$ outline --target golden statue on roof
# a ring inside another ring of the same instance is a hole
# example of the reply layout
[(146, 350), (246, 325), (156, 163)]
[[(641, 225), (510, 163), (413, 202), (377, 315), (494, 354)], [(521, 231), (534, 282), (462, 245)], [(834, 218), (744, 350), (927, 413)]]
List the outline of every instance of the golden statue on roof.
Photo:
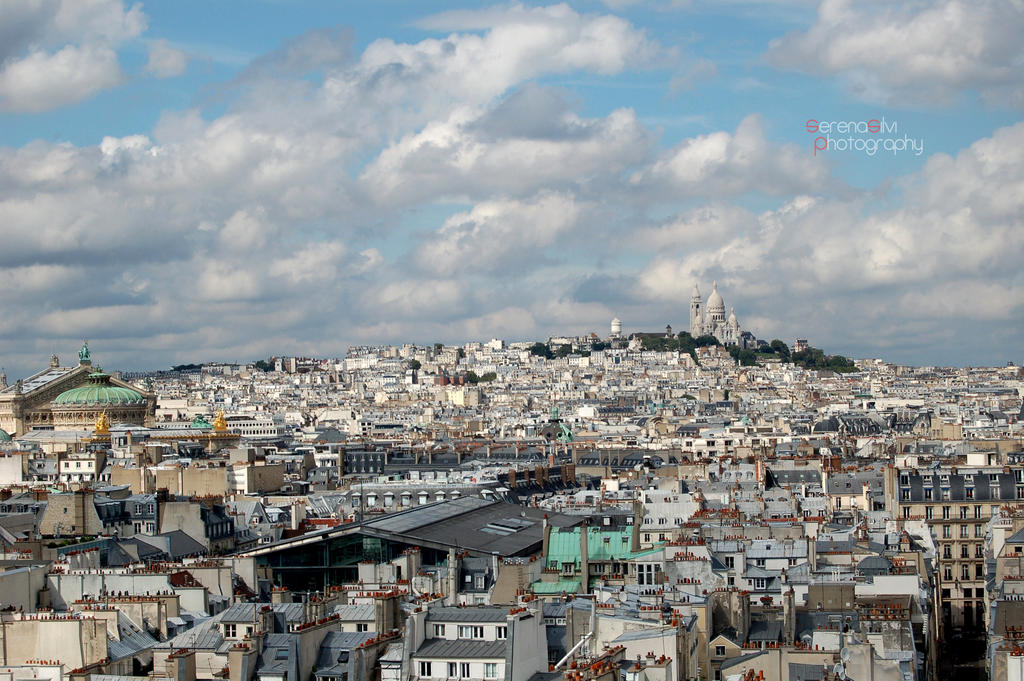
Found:
[(223, 410), (219, 410), (213, 423), (213, 430), (216, 432), (227, 432), (227, 426), (226, 421)]
[(110, 423), (106, 411), (104, 411), (99, 414), (95, 424), (95, 435), (109, 435), (110, 431)]

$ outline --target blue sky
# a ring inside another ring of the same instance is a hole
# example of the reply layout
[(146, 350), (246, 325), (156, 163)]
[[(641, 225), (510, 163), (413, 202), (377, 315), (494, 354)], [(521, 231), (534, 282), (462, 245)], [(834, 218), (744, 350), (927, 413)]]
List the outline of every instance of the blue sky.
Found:
[[(1009, 0), (910, 2), (644, 0), (576, 3), (252, 2), (127, 3), (120, 0), (24, 0), (3, 6), (0, 58), (0, 218), (8, 245), (0, 269), (9, 293), (1, 303), (0, 359), (11, 369), (28, 371), (54, 352), (70, 353), (85, 336), (113, 368), (156, 368), (185, 361), (254, 359), (272, 354), (337, 355), (350, 343), (532, 339), (558, 333), (605, 331), (611, 316), (621, 317), (627, 330), (686, 326), (689, 291), (697, 281), (707, 293), (715, 279), (744, 326), (765, 339), (805, 337), (829, 351), (916, 364), (986, 364), (1018, 361), (1024, 282), (1017, 266), (1022, 255), (1024, 52), (1019, 41), (1024, 11)], [(806, 121), (865, 121), (885, 117), (924, 151), (815, 151)]]

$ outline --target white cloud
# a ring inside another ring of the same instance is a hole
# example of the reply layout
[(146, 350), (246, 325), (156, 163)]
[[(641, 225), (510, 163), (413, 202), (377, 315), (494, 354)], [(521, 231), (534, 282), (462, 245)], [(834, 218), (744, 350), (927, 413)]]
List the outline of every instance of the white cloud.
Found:
[(148, 316), (149, 311), (145, 307), (136, 305), (100, 305), (69, 310), (65, 309), (60, 309), (45, 313), (38, 320), (38, 327), (42, 332), (61, 336), (72, 336), (76, 335), (95, 336), (94, 332), (99, 331), (110, 324), (110, 319), (132, 319), (138, 322), (143, 317)]
[(142, 10), (142, 3), (136, 2), (127, 8), (122, 0), (59, 0), (57, 12), (52, 17), (52, 23), (44, 29), (39, 41), (76, 42), (103, 42), (109, 44), (116, 44), (140, 35), (147, 27), (148, 20)]
[(490, 312), (460, 320), (458, 327), (458, 331), (461, 337), (479, 339), (492, 338), (529, 338), (537, 331), (537, 320), (530, 311), (519, 306), (513, 305)]
[(214, 259), (202, 259), (200, 264), (196, 289), (200, 300), (211, 302), (236, 301), (252, 301), (258, 298), (263, 291), (263, 283), (251, 269)]
[(444, 274), (486, 271), (499, 275), (503, 272), (511, 274), (531, 267), (531, 262), (542, 262), (545, 258), (542, 250), (553, 243), (575, 226), (582, 210), (572, 196), (553, 193), (544, 193), (527, 202), (503, 199), (484, 202), (476, 205), (470, 211), (457, 213), (448, 218), (440, 229), (429, 236), (417, 254), (417, 260), (422, 268), (437, 274)]
[(179, 76), (187, 69), (188, 56), (184, 51), (171, 47), (168, 41), (164, 39), (150, 41), (148, 48), (148, 60), (146, 71), (158, 77), (165, 78)]
[(771, 142), (765, 135), (761, 115), (753, 114), (742, 120), (733, 133), (722, 131), (687, 139), (666, 153), (649, 167), (636, 172), (631, 179), (634, 186), (672, 192), (679, 196), (731, 196), (753, 191), (771, 195), (783, 196), (803, 192), (820, 191), (833, 183), (826, 165), (815, 161), (808, 152), (790, 144), (782, 145)]
[(639, 228), (635, 237), (635, 243), (650, 248), (658, 250), (673, 248), (677, 249), (698, 247), (731, 229), (756, 228), (756, 216), (743, 209), (727, 203), (705, 204), (655, 226)]
[(879, 347), (900, 337), (902, 328), (917, 328), (919, 334), (944, 334), (953, 346), (975, 335), (974, 321), (1002, 322), (991, 331), (1011, 329), (1024, 300), (1019, 294), (1024, 284), (1018, 265), (1024, 250), (1024, 212), (1015, 197), (1024, 190), (1024, 162), (1014, 150), (1024, 143), (1024, 122), (998, 130), (991, 138), (979, 140), (953, 157), (936, 154), (921, 170), (898, 183), (905, 200), (902, 206), (888, 209), (871, 208), (867, 198), (849, 199), (801, 197), (757, 216), (732, 208), (710, 206), (641, 233), (641, 238), (668, 249), (677, 243), (682, 254), (668, 250), (653, 258), (637, 276), (645, 296), (654, 301), (685, 301), (691, 284), (718, 279), (720, 287), (753, 307), (769, 306), (778, 321), (761, 333), (788, 328), (792, 334), (815, 328), (829, 343)]
[(11, 296), (26, 297), (38, 293), (49, 294), (55, 285), (63, 287), (70, 286), (78, 283), (78, 278), (82, 273), (79, 268), (60, 265), (25, 265), (6, 268), (0, 268), (0, 286)]
[(496, 192), (514, 195), (530, 194), (542, 188), (556, 188), (615, 177), (631, 165), (645, 159), (652, 140), (631, 109), (619, 109), (600, 119), (584, 119), (571, 112), (560, 98), (532, 87), (516, 93), (483, 114), (463, 107), (444, 120), (434, 122), (386, 147), (360, 176), (366, 190), (381, 203), (409, 203), (444, 196), (486, 196)]
[(101, 90), (115, 86), (121, 81), (122, 77), (116, 54), (108, 47), (93, 46), (81, 48), (70, 44), (53, 54), (40, 51), (34, 52), (19, 60), (6, 63), (0, 71), (0, 110), (18, 112), (39, 112), (78, 102)]
[(337, 266), (346, 251), (344, 245), (339, 242), (329, 242), (327, 243), (314, 243), (294, 252), (287, 257), (275, 260), (269, 267), (269, 274), (287, 279), (293, 283), (302, 283), (322, 281), (333, 282), (337, 277)]
[(1010, 314), (1018, 314), (1024, 304), (1024, 282), (1009, 283), (980, 281), (969, 279), (959, 279), (939, 284), (926, 290), (911, 290), (898, 298), (899, 312), (913, 318), (935, 318), (947, 320), (967, 317), (972, 320), (1000, 323)]
[(48, 188), (63, 189), (92, 180), (95, 176), (86, 159), (96, 156), (95, 149), (83, 149), (67, 143), (51, 144), (40, 141), (34, 141), (19, 149), (0, 149), (0, 197), (12, 197), (26, 190), (44, 190)]
[(269, 53), (252, 60), (250, 64), (238, 78), (242, 82), (256, 80), (304, 75), (320, 69), (336, 70), (348, 66), (352, 59), (352, 48), (354, 40), (354, 34), (351, 28), (326, 28), (310, 30), (285, 42), (281, 47)]
[(420, 113), (436, 114), (450, 110), (452, 105), (473, 106), (485, 104), (518, 84), (548, 74), (586, 71), (612, 75), (672, 60), (676, 50), (662, 46), (625, 20), (615, 16), (579, 14), (564, 3), (555, 6), (530, 8), (518, 5), (476, 11), (464, 10), (443, 13), (418, 23), (422, 27), (443, 31), (482, 31), (478, 33), (454, 33), (444, 38), (404, 44), (385, 39), (376, 40), (366, 48), (354, 70), (336, 74), (327, 82), (328, 90), (339, 98), (348, 99), (371, 85), (373, 101), (392, 118), (403, 113), (409, 116), (411, 104)]
[(815, 74), (844, 76), (852, 90), (869, 100), (897, 104), (948, 103), (964, 90), (976, 90), (993, 105), (1024, 107), (1024, 46), (1019, 39), (1024, 29), (1024, 6), (1012, 0), (940, 0), (936, 2), (821, 0), (816, 21), (807, 31), (795, 32), (773, 41), (767, 56), (776, 65)]
[(468, 293), (463, 283), (451, 278), (398, 278), (369, 289), (365, 303), (377, 314), (370, 314), (371, 318), (378, 316), (390, 316), (398, 321), (401, 328), (410, 329), (409, 324), (430, 317), (445, 319), (450, 317), (453, 310), (461, 310)]
[(219, 234), (219, 239), (225, 248), (249, 251), (265, 247), (268, 240), (275, 231), (273, 226), (266, 219), (265, 211), (260, 206), (253, 209), (241, 209), (235, 212), (225, 223)]
[[(950, 282), (994, 302), (976, 309), (997, 330), (996, 307), (1009, 306), (1020, 288), (1022, 162), (1023, 126), (1008, 127), (953, 156), (937, 155), (896, 187), (904, 198), (883, 211), (866, 199), (839, 192), (823, 159), (775, 142), (756, 115), (734, 129), (692, 137), (658, 154), (656, 136), (626, 107), (584, 115), (568, 93), (534, 82), (551, 73), (612, 73), (655, 62), (667, 52), (623, 20), (578, 13), (564, 6), (531, 9), (515, 6), (435, 17), (427, 23), (455, 34), (405, 45), (381, 40), (354, 57), (344, 31), (305, 35), (262, 60), (237, 81), (226, 113), (207, 119), (198, 109), (168, 114), (148, 133), (106, 138), (95, 147), (35, 142), (18, 149), (0, 148), (0, 224), (5, 225), (0, 282), (21, 281), (0, 306), (5, 325), (0, 351), (19, 357), (30, 337), (49, 350), (82, 323), (122, 368), (205, 359), (245, 359), (282, 351), (322, 354), (341, 352), (346, 341), (422, 341), (602, 331), (613, 313), (635, 328), (681, 326), (692, 281), (717, 279), (742, 320), (764, 318), (764, 331), (826, 327), (835, 339), (872, 343), (906, 341), (910, 331), (936, 333), (921, 310), (935, 310), (960, 339), (964, 325), (941, 300), (959, 300)], [(132, 323), (104, 327), (90, 321), (95, 313), (123, 313)], [(54, 55), (70, 43), (59, 43), (19, 46), (15, 61), (35, 50)], [(64, 314), (70, 322), (39, 332), (39, 316)], [(137, 30), (123, 21), (99, 46)], [(872, 322), (877, 341), (855, 325), (854, 318)]]
[(147, 28), (147, 19), (139, 2), (126, 9), (123, 0), (4, 0), (0, 5), (3, 20), (0, 24), (0, 61), (6, 61), (33, 50), (51, 50), (69, 44), (96, 44), (115, 45), (137, 36)]
[(146, 18), (139, 3), (127, 9), (121, 0), (35, 0), (31, 2), (7, 2), (3, 8), (5, 28), (0, 29), (0, 111), (23, 112), (38, 112), (73, 104), (120, 83), (123, 77), (115, 50), (118, 45), (139, 35), (146, 27)]

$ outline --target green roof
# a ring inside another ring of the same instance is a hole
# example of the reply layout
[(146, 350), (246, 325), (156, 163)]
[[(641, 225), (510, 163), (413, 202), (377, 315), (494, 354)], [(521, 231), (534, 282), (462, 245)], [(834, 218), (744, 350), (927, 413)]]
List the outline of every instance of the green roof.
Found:
[(0, 429), (0, 442), (10, 442), (12, 439), (10, 435), (6, 432), (4, 430)]
[(145, 399), (141, 393), (132, 389), (110, 384), (110, 375), (100, 372), (95, 372), (89, 375), (89, 383), (66, 391), (57, 396), (52, 403), (56, 405), (95, 405), (102, 406), (111, 405), (115, 406), (145, 404)]
[(548, 582), (538, 581), (533, 583), (531, 587), (534, 594), (543, 595), (557, 594), (561, 593), (574, 594), (579, 592), (580, 584), (580, 580), (560, 579), (554, 582)]
[[(589, 527), (587, 536), (589, 561), (627, 561), (648, 550), (633, 552), (631, 548), (632, 542), (632, 527), (608, 529), (600, 527)], [(580, 546), (580, 527), (572, 528), (552, 528), (550, 535), (546, 559), (547, 567), (559, 569), (565, 563), (572, 563), (577, 566), (581, 565)]]

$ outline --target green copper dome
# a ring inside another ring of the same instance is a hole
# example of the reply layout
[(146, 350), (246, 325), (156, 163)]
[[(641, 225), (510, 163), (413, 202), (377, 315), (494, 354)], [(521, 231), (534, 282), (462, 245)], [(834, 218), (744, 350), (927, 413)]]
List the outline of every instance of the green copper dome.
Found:
[(0, 442), (10, 442), (12, 439), (9, 434), (4, 431), (5, 430), (0, 429)]
[(65, 391), (52, 400), (55, 405), (95, 405), (102, 406), (111, 405), (115, 406), (145, 404), (145, 399), (141, 393), (131, 389), (112, 385), (108, 373), (96, 372), (89, 375), (89, 384)]

